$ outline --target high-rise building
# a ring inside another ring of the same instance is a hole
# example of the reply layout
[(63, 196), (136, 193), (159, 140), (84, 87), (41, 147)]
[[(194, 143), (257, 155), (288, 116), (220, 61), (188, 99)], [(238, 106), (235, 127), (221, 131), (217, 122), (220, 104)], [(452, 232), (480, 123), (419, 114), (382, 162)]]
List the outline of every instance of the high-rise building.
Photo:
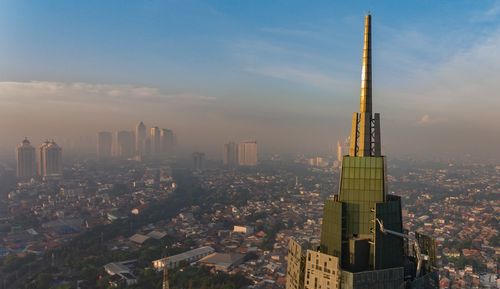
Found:
[(27, 138), (25, 138), (20, 145), (18, 145), (16, 149), (17, 169), (17, 177), (25, 179), (28, 179), (36, 176), (37, 169), (36, 168), (36, 152), (34, 147), (32, 146)]
[(137, 124), (135, 132), (135, 147), (136, 155), (140, 158), (142, 158), (145, 154), (145, 144), (147, 137), (147, 131), (146, 127), (142, 121)]
[(155, 127), (157, 126), (150, 128), (151, 149), (154, 156), (157, 156), (161, 154), (161, 142), (160, 131), (159, 127)]
[(238, 165), (243, 166), (256, 166), (258, 161), (257, 154), (257, 142), (255, 141), (243, 141), (238, 144)]
[(53, 141), (45, 141), (39, 148), (39, 173), (41, 177), (48, 178), (58, 178), (62, 177), (62, 148), (59, 146)]
[(237, 144), (233, 142), (230, 142), (225, 144), (224, 145), (223, 159), (223, 163), (225, 166), (232, 167), (236, 167), (238, 164), (238, 148)]
[(329, 164), (328, 160), (325, 158), (317, 156), (317, 157), (308, 158), (307, 161), (308, 165), (316, 167), (327, 167)]
[(131, 131), (119, 131), (116, 133), (115, 150), (115, 156), (126, 159), (131, 158), (134, 156), (134, 133)]
[[(304, 242), (292, 239), (289, 246), (287, 276), (287, 289), (337, 288), (348, 289), (382, 288), (386, 289), (409, 288), (438, 288), (435, 258), (432, 238), (411, 234), (403, 230), (401, 197), (387, 193), (386, 159), (381, 154), (380, 123), (380, 115), (372, 112), (371, 61), (371, 15), (366, 15), (365, 22), (360, 112), (353, 114), (352, 128), (349, 155), (343, 156), (339, 193), (332, 198), (326, 199), (323, 214), (322, 229), (319, 246), (308, 245)], [(413, 250), (407, 250), (409, 244)]]
[(168, 129), (161, 129), (160, 134), (160, 153), (165, 156), (170, 156), (173, 154), (174, 140), (174, 135), (172, 130)]
[(195, 152), (192, 154), (193, 164), (193, 170), (197, 171), (201, 171), (204, 170), (205, 166), (205, 154), (201, 152)]
[(45, 155), (44, 151), (47, 146), (48, 146), (50, 142), (47, 140), (41, 144), (38, 148), (38, 174), (39, 176), (43, 176), (44, 174), (44, 167), (45, 159), (44, 161)]
[(107, 159), (111, 157), (112, 155), (112, 146), (113, 142), (112, 133), (103, 131), (98, 133), (98, 143), (97, 150), (99, 159)]

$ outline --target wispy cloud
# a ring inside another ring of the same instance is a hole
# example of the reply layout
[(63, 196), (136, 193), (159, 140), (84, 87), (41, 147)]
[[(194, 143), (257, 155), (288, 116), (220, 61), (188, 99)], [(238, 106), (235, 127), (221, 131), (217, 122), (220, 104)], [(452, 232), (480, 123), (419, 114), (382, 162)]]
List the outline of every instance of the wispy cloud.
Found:
[(166, 94), (156, 87), (137, 86), (126, 84), (97, 84), (78, 82), (69, 83), (59, 82), (40, 81), (18, 82), (5, 82), (0, 82), (0, 100), (19, 104), (26, 103), (50, 102), (67, 103), (84, 103), (88, 104), (95, 103), (99, 105), (113, 103), (117, 105), (134, 102), (151, 103), (165, 102), (166, 103), (202, 103), (215, 101), (215, 97), (189, 93)]
[(478, 11), (474, 13), (473, 14), (471, 18), (472, 22), (489, 22), (498, 21), (498, 17), (500, 16), (500, 1), (497, 0), (487, 9), (483, 11)]
[(423, 114), (417, 122), (419, 125), (424, 126), (440, 123), (443, 123), (447, 121), (447, 119), (443, 117), (438, 117), (432, 116), (428, 114)]
[[(243, 39), (231, 44), (231, 50), (234, 58), (241, 66), (243, 71), (264, 76), (287, 81), (331, 92), (335, 91), (339, 92), (346, 86), (352, 84), (349, 80), (339, 74), (346, 65), (345, 61), (339, 60), (337, 62), (325, 55), (315, 53), (289, 43), (283, 42), (260, 39)], [(300, 31), (288, 30), (281, 28), (275, 30), (268, 28), (275, 33), (306, 34), (311, 33), (307, 31)], [(332, 66), (338, 70), (334, 72)]]
[(291, 67), (277, 66), (268, 66), (264, 67), (246, 68), (246, 71), (262, 75), (284, 80), (304, 84), (329, 91), (339, 90), (345, 86), (345, 81), (340, 81), (324, 73)]
[(316, 30), (300, 29), (295, 29), (280, 27), (267, 27), (261, 29), (262, 32), (269, 33), (274, 35), (289, 36), (305, 38), (312, 38), (316, 39), (318, 38), (322, 38), (323, 32), (317, 29)]
[[(416, 76), (416, 80), (414, 84), (414, 92), (420, 96), (416, 99), (423, 104), (432, 105), (434, 110), (439, 111), (444, 114), (454, 113), (459, 114), (463, 117), (471, 116), (477, 120), (491, 120), (492, 115), (488, 115), (488, 112), (492, 112), (491, 107), (500, 106), (500, 98), (494, 97), (500, 90), (500, 84), (497, 77), (500, 73), (500, 56), (497, 51), (500, 46), (500, 29), (493, 33), (488, 38), (478, 42), (476, 45), (469, 49), (457, 52), (447, 61), (437, 64), (432, 68)], [(482, 118), (478, 118), (479, 114)]]

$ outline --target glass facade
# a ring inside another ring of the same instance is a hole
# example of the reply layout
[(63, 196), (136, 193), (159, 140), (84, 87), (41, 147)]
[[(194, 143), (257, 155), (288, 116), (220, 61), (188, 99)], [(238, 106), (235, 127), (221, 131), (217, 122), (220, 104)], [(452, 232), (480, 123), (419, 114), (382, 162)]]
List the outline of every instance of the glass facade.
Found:
[[(402, 262), (404, 254), (402, 238), (381, 233), (375, 226), (376, 217), (385, 224), (386, 228), (398, 232), (402, 232), (401, 202), (399, 197), (386, 194), (386, 186), (385, 157), (360, 157), (344, 156), (342, 166), (341, 179), (339, 195), (325, 202), (320, 249), (324, 253), (339, 257), (343, 268), (355, 272), (370, 269), (374, 270), (398, 267), (402, 266)], [(360, 256), (360, 251), (366, 243), (370, 244), (368, 250)]]
[(346, 156), (343, 158), (340, 188), (339, 200), (346, 204), (347, 219), (346, 228), (347, 235), (364, 235), (371, 234), (370, 229), (372, 229), (374, 216), (373, 211), (376, 203), (385, 201), (385, 161), (384, 157), (356, 157)]
[(336, 199), (330, 199), (325, 201), (324, 211), (323, 216), (322, 231), (321, 236), (321, 246), (320, 250), (324, 253), (335, 256), (336, 257), (341, 258), (342, 234), (341, 232), (345, 229), (345, 218), (342, 217), (345, 215), (345, 205)]
[[(375, 236), (375, 268), (380, 269), (391, 268), (401, 266), (403, 265), (404, 251), (404, 239), (398, 236), (382, 233), (380, 229), (377, 228)], [(400, 196), (388, 195), (386, 203), (376, 203), (376, 218), (383, 222), (385, 229), (391, 230), (397, 232), (403, 233), (402, 223), (401, 206)]]

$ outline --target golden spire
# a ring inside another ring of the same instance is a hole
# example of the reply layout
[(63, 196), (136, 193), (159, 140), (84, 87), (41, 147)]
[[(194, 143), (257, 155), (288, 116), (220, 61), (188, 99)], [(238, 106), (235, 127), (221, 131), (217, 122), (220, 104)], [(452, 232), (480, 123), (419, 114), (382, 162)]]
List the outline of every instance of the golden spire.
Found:
[(380, 156), (380, 117), (378, 113), (372, 114), (372, 71), (371, 48), (371, 14), (365, 15), (364, 40), (362, 62), (361, 88), (360, 97), (360, 113), (353, 113), (352, 125), (352, 129), (350, 141), (350, 148), (349, 155), (354, 156)]
[(369, 14), (365, 16), (364, 39), (363, 53), (362, 62), (361, 90), (360, 97), (360, 112), (363, 113), (367, 112), (370, 113), (372, 112), (372, 79), (371, 56), (371, 15)]

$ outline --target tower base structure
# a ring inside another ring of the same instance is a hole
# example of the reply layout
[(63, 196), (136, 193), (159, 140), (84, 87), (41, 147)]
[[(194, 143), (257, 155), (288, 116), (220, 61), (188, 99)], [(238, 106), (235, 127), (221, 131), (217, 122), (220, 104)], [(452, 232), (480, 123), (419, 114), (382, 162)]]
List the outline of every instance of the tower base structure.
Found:
[(429, 270), (419, 277), (415, 276), (416, 264), (411, 256), (405, 256), (405, 266), (378, 270), (369, 270), (358, 272), (353, 272), (341, 269), (338, 257), (319, 252), (319, 247), (313, 248), (309, 247), (307, 242), (300, 242), (291, 238), (289, 245), (286, 289), (438, 289), (439, 279), (437, 270)]
[(339, 193), (325, 201), (320, 246), (313, 246), (291, 239), (288, 252), (287, 289), (429, 289), (438, 288), (438, 277), (435, 268), (435, 242), (431, 237), (421, 234), (410, 235), (402, 226), (401, 201), (399, 196), (387, 194), (386, 179), (386, 164), (385, 157), (360, 157), (347, 155), (343, 157)]

